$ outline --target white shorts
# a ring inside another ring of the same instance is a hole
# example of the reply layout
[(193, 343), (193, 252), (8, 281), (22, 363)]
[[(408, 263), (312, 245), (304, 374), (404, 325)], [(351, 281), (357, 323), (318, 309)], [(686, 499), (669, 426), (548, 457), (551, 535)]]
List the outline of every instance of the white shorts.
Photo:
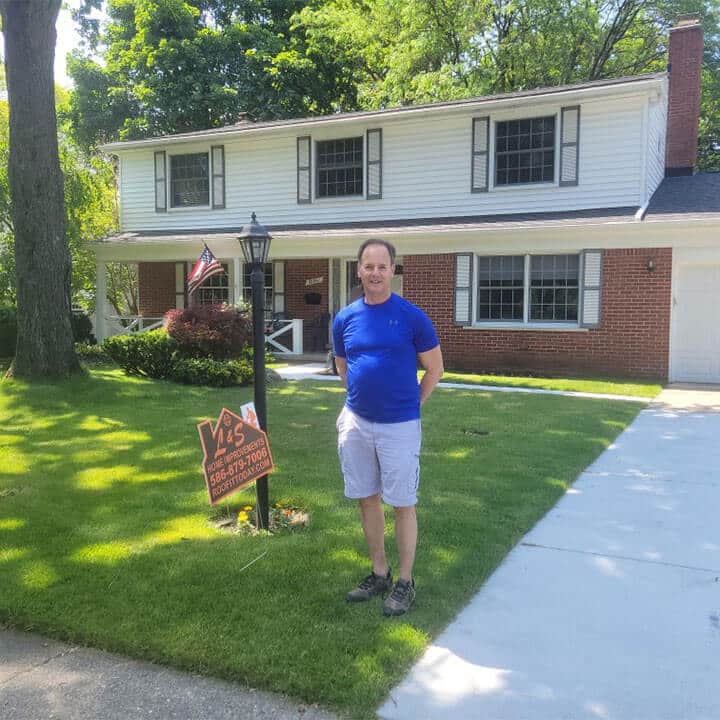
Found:
[(345, 497), (352, 499), (359, 499), (381, 494), (383, 502), (394, 507), (403, 507), (416, 505), (419, 480), (419, 461), (421, 442), (421, 423), (419, 419), (395, 423), (375, 423), (360, 417), (344, 406), (337, 420), (338, 440), (338, 451), (345, 484)]

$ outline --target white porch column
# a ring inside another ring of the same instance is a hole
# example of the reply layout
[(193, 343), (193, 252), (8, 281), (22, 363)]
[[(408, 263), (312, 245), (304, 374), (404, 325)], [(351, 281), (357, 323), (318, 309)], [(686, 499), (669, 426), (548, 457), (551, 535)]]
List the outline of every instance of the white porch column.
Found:
[(242, 277), (241, 272), (242, 268), (240, 258), (235, 256), (233, 259), (233, 304), (237, 304), (242, 299), (241, 288)]
[(96, 268), (96, 286), (95, 309), (95, 336), (99, 345), (107, 337), (106, 332), (106, 321), (105, 317), (107, 301), (106, 266), (105, 262), (101, 261), (97, 261)]

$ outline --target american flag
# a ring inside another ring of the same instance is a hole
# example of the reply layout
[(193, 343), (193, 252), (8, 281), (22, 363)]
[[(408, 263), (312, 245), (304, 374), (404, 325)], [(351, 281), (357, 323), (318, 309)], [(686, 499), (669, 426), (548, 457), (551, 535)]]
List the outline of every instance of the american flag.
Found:
[(224, 269), (206, 245), (205, 246), (196, 264), (188, 276), (187, 280), (188, 286), (188, 294), (191, 294), (209, 278), (214, 275), (223, 273)]

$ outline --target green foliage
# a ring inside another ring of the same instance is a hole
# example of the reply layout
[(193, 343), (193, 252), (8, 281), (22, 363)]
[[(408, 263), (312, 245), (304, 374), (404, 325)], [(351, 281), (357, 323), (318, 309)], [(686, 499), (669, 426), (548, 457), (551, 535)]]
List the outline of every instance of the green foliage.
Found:
[(71, 323), (73, 334), (74, 342), (78, 343), (95, 344), (96, 340), (92, 332), (92, 323), (89, 316), (84, 312), (74, 310), (71, 315)]
[(17, 332), (17, 319), (15, 306), (0, 306), (0, 358), (12, 357), (15, 352)]
[(112, 359), (105, 353), (102, 347), (96, 344), (92, 344), (85, 342), (79, 342), (75, 344), (75, 352), (82, 362), (89, 365), (98, 365), (112, 363)]
[(177, 342), (162, 329), (147, 332), (112, 336), (102, 342), (102, 350), (128, 374), (137, 375), (160, 379), (172, 377), (174, 365), (179, 356)]
[(252, 382), (253, 376), (253, 369), (247, 360), (217, 360), (210, 358), (184, 358), (176, 361), (173, 367), (172, 379), (183, 384), (219, 387), (226, 387), (234, 385), (246, 385)]

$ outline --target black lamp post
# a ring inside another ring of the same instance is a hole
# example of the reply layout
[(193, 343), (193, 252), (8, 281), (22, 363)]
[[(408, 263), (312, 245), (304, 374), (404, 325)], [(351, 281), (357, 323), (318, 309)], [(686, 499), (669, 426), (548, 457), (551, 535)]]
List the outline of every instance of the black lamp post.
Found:
[[(238, 237), (242, 250), (245, 262), (251, 265), (252, 310), (253, 320), (253, 336), (254, 400), (257, 417), (261, 429), (266, 432), (266, 387), (265, 364), (264, 299), (264, 266), (267, 261), (271, 237), (264, 226), (258, 223), (254, 211), (251, 217), (251, 223), (243, 227)], [(265, 530), (269, 528), (268, 476), (266, 475), (257, 480), (257, 527)]]

